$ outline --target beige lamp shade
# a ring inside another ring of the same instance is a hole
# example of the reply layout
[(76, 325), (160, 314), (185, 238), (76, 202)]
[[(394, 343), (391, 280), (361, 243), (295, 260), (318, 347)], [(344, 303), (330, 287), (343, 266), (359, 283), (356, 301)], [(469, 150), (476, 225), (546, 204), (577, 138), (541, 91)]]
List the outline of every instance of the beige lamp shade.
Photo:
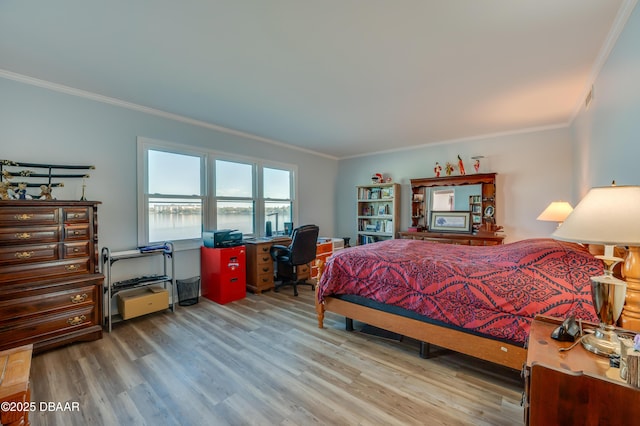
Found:
[(573, 210), (572, 206), (568, 202), (562, 201), (553, 201), (537, 218), (537, 220), (544, 221), (563, 222), (566, 218)]
[(562, 225), (551, 236), (559, 240), (593, 244), (636, 246), (640, 246), (640, 186), (609, 186), (592, 188), (571, 213), (564, 221)]

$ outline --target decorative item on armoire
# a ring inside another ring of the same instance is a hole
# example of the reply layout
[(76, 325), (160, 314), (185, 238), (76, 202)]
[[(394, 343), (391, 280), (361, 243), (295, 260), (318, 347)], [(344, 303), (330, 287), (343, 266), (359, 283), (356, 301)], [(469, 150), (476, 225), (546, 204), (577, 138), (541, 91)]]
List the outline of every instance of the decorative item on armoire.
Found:
[(484, 158), (484, 156), (474, 156), (470, 158), (474, 160), (473, 168), (474, 166), (475, 173), (479, 173), (480, 167), (480, 159)]
[(451, 176), (454, 170), (454, 165), (449, 162), (447, 162), (445, 168), (445, 172), (447, 176)]
[(439, 162), (436, 162), (435, 164), (434, 171), (435, 177), (440, 177), (441, 171), (442, 171), (442, 167), (440, 166)]
[(458, 164), (460, 175), (464, 175), (466, 174), (462, 158), (461, 158), (460, 155), (457, 156), (458, 160)]

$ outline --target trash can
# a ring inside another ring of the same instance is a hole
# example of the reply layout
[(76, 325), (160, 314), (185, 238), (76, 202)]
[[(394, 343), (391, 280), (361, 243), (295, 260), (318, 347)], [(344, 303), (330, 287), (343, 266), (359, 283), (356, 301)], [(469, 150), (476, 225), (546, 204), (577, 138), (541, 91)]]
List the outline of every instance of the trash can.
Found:
[(182, 280), (176, 280), (179, 303), (177, 303), (181, 306), (189, 306), (198, 303), (200, 291), (200, 276), (194, 277)]

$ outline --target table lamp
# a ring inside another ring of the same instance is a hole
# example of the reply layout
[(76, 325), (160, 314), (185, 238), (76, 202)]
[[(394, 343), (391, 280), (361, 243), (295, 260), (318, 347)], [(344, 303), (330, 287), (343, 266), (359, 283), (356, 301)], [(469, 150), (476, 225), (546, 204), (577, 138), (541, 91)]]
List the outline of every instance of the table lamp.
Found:
[(557, 222), (559, 227), (566, 218), (573, 210), (572, 206), (568, 202), (562, 201), (554, 201), (548, 205), (546, 209), (537, 217), (537, 220), (546, 221)]
[(627, 284), (613, 276), (613, 266), (624, 260), (613, 255), (613, 246), (640, 246), (640, 186), (614, 186), (592, 188), (560, 226), (551, 236), (555, 239), (580, 243), (605, 245), (604, 256), (595, 256), (603, 260), (606, 267), (603, 275), (591, 278), (591, 288), (594, 307), (600, 321), (600, 325), (593, 334), (585, 336), (582, 340), (583, 346), (588, 350), (599, 355), (608, 356), (619, 351), (619, 340), (614, 331), (615, 325), (622, 311), (625, 300)]

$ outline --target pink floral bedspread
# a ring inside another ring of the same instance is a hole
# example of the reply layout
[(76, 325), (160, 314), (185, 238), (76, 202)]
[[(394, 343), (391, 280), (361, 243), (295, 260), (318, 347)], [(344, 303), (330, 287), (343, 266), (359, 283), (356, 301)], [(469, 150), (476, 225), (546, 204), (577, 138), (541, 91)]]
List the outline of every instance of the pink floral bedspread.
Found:
[(442, 244), (418, 240), (398, 239), (344, 249), (336, 253), (328, 260), (319, 285), (319, 301), (330, 295), (357, 295), (410, 310), (437, 321), (503, 340), (525, 343), (531, 320), (537, 313), (565, 318), (569, 313), (586, 320), (597, 321), (591, 300), (590, 277), (601, 274), (603, 270), (602, 262), (596, 259), (583, 246), (549, 239), (531, 239), (503, 245), (483, 247)]

